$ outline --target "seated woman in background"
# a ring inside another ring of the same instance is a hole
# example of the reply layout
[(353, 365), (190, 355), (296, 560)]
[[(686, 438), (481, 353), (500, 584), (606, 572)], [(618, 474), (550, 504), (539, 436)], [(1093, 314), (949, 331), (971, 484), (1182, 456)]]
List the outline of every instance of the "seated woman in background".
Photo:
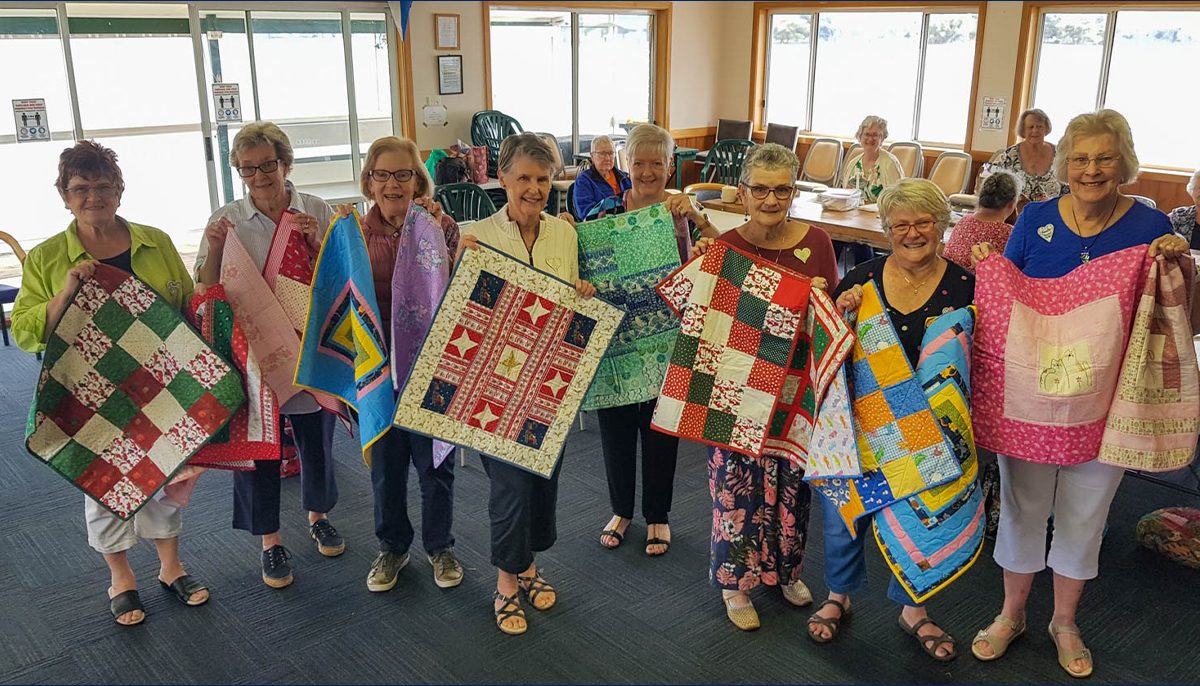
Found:
[(615, 167), (615, 150), (613, 142), (608, 136), (598, 136), (591, 143), (591, 166), (578, 176), (573, 186), (572, 192), (574, 196), (576, 218), (581, 220), (589, 216), (597, 206), (613, 197), (619, 202), (622, 195), (633, 186), (629, 174)]
[(1005, 221), (1015, 210), (1022, 187), (1020, 179), (1012, 172), (1001, 170), (992, 173), (985, 179), (980, 192), (976, 212), (962, 218), (954, 227), (944, 251), (945, 258), (972, 272), (971, 253), (972, 246), (986, 241), (1002, 252), (1013, 227)]
[(1200, 249), (1200, 230), (1197, 230), (1197, 208), (1200, 204), (1200, 168), (1192, 174), (1186, 187), (1188, 194), (1193, 198), (1193, 204), (1179, 207), (1171, 211), (1168, 215), (1175, 233), (1189, 241), (1192, 250)]
[(844, 188), (856, 188), (862, 191), (863, 203), (872, 203), (876, 201), (884, 187), (895, 184), (902, 178), (903, 172), (898, 159), (889, 152), (882, 149), (882, 143), (888, 136), (887, 120), (874, 115), (868, 115), (861, 123), (856, 134), (856, 138), (862, 146), (862, 150), (849, 158), (844, 165), (840, 185)]
[(1034, 108), (1023, 111), (1017, 121), (1017, 135), (1024, 140), (996, 152), (990, 161), (991, 167), (1013, 171), (1023, 183), (1023, 189), (1018, 206), (1023, 207), (1026, 202), (1047, 200), (1061, 195), (1067, 192), (1066, 186), (1057, 178), (1052, 164), (1055, 154), (1055, 146), (1045, 141), (1045, 137), (1053, 130), (1047, 114), (1041, 109)]

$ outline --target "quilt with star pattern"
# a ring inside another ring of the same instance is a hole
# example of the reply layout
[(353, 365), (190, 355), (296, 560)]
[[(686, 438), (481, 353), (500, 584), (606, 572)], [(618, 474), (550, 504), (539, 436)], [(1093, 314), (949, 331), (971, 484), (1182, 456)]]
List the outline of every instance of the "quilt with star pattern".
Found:
[(625, 313), (600, 298), (580, 299), (574, 286), (529, 266), (481, 243), (478, 250), (464, 250), (399, 399), (394, 424), (403, 428), (476, 450), (547, 478), (553, 473), (572, 423), (599, 365)]

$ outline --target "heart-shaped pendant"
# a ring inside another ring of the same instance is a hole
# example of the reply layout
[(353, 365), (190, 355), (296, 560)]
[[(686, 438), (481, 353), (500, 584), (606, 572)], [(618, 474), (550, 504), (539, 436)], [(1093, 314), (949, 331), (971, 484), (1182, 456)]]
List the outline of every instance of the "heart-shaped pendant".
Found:
[(812, 252), (810, 247), (804, 247), (806, 248), (798, 249), (794, 250), (793, 253), (797, 259), (799, 259), (802, 263), (806, 263), (810, 257)]
[(1054, 224), (1047, 224), (1037, 228), (1037, 234), (1047, 242), (1051, 242), (1054, 231)]

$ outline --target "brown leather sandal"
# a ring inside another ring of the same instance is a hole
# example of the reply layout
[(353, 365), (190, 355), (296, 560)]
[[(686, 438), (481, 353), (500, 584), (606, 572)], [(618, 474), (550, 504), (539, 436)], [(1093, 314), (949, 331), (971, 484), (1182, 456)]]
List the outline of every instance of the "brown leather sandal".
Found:
[[(835, 605), (840, 611), (839, 616), (831, 618), (824, 617), (815, 612), (807, 620), (809, 637), (816, 642), (821, 644), (828, 643), (836, 638), (840, 630), (840, 623), (849, 616), (850, 611), (841, 601), (830, 598), (824, 601), (818, 606), (817, 611), (828, 605)], [(814, 626), (828, 628), (831, 636), (825, 638), (813, 631)]]
[[(948, 662), (954, 660), (957, 656), (957, 650), (953, 637), (937, 627), (940, 632), (939, 634), (923, 635), (918, 634), (920, 628), (928, 624), (933, 624), (933, 620), (928, 617), (924, 618), (911, 626), (907, 624), (902, 615), (899, 619), (899, 626), (907, 633), (915, 638), (923, 650), (931, 657), (940, 662)], [(945, 655), (938, 655), (937, 648), (948, 645), (953, 651)]]
[[(540, 569), (532, 576), (517, 575), (519, 590), (524, 592), (534, 608), (540, 611), (548, 610), (556, 604), (556, 589), (543, 578)], [(549, 601), (539, 603), (538, 599), (544, 595)]]
[[(494, 609), (496, 625), (503, 633), (510, 635), (521, 635), (527, 631), (528, 626), (525, 622), (525, 615), (516, 596), (508, 596), (503, 594), (498, 590), (494, 590), (493, 600), (501, 600), (504, 604), (498, 609)], [(505, 621), (514, 617), (522, 619), (522, 625), (516, 628), (512, 628), (505, 625)]]

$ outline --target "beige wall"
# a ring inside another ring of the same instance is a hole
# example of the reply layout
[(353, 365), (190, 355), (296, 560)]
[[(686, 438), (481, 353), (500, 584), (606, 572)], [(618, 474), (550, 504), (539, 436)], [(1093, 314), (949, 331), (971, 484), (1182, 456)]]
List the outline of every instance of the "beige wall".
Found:
[[(980, 67), (978, 95), (975, 120), (971, 124), (973, 131), (972, 150), (991, 152), (1006, 146), (1016, 113), (1012, 112), (1012, 96), (1017, 67), (1017, 54), (1023, 3), (988, 1), (983, 39), (983, 51)], [(1001, 130), (980, 129), (984, 97), (1003, 97), (1007, 103), (1004, 126)]]
[[(728, 53), (713, 40), (720, 32), (724, 14), (723, 6), (732, 3), (716, 2), (675, 2), (672, 7), (671, 50), (671, 76), (669, 124), (673, 130), (713, 126), (718, 116), (718, 102), (720, 98), (720, 83), (712, 76), (721, 72), (721, 61)], [(743, 75), (738, 82), (744, 82), (747, 76)]]
[[(477, 111), (485, 109), (484, 80), (483, 15), (482, 4), (477, 2), (422, 2), (413, 2), (410, 12), (408, 34), (412, 55), (412, 73), (417, 145), (422, 150), (447, 147), (459, 139), (469, 142), (471, 117)], [(463, 58), (463, 95), (438, 95), (438, 88), (436, 55), (462, 54)], [(460, 14), (460, 50), (434, 50), (434, 14)], [(434, 128), (425, 127), (422, 123), (422, 109), (428, 102), (440, 102), (448, 108), (447, 126)]]

